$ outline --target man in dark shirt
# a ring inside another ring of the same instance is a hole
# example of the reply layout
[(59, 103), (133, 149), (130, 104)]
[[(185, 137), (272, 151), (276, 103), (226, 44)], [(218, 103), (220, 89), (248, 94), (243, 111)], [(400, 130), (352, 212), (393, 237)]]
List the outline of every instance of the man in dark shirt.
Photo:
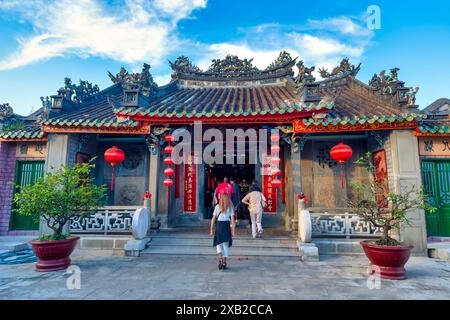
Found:
[(238, 221), (237, 218), (237, 207), (241, 199), (241, 192), (240, 187), (236, 182), (234, 177), (231, 177), (230, 180), (231, 187), (233, 188), (233, 192), (231, 196), (231, 199), (234, 207), (235, 213), (235, 218), (236, 222)]

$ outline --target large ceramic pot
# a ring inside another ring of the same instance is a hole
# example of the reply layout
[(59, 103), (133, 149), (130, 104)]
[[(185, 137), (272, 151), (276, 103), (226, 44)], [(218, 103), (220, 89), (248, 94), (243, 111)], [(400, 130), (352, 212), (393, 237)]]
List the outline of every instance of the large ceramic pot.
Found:
[(67, 268), (71, 263), (70, 256), (74, 249), (79, 238), (80, 237), (70, 237), (63, 240), (58, 240), (42, 241), (34, 240), (30, 241), (32, 249), (36, 256), (37, 256), (38, 260), (35, 266), (35, 270), (42, 272), (50, 271), (63, 270)]
[[(371, 262), (373, 266), (379, 268), (381, 278), (395, 280), (399, 280), (406, 279), (406, 271), (404, 267), (410, 256), (413, 245), (385, 246), (373, 244), (366, 240), (367, 241), (361, 241), (360, 243), (366, 255)], [(372, 274), (377, 272), (376, 268), (371, 269)]]

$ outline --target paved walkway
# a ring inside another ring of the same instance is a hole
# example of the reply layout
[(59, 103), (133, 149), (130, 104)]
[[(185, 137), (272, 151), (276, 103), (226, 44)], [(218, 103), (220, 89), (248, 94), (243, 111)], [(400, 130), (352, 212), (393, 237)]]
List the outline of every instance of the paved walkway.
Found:
[[(80, 289), (67, 289), (67, 283), (70, 276), (63, 271), (48, 273), (38, 273), (34, 271), (33, 264), (26, 264), (10, 266), (0, 265), (0, 299), (231, 299), (235, 300), (250, 299), (450, 299), (450, 263), (422, 257), (412, 257), (407, 266), (409, 279), (402, 281), (381, 280), (380, 289), (368, 289), (366, 271), (367, 261), (364, 256), (322, 256), (320, 262), (302, 262), (292, 258), (263, 258), (241, 259), (235, 257), (229, 261), (231, 269), (224, 271), (218, 271), (214, 257), (178, 256), (149, 256), (136, 258), (119, 256), (106, 251), (97, 251), (77, 250), (73, 256), (73, 264), (81, 269)], [(68, 281), (72, 286), (76, 285), (76, 281)]]

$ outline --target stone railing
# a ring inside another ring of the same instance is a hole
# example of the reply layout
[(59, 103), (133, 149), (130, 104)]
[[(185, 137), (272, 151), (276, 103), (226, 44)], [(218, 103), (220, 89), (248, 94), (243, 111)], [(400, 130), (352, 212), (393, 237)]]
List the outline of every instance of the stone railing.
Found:
[(74, 234), (81, 233), (104, 234), (131, 234), (132, 218), (135, 211), (140, 206), (110, 206), (99, 208), (96, 212), (91, 214), (87, 217), (76, 216), (71, 219), (70, 224), (70, 232)]
[(376, 237), (380, 236), (381, 230), (369, 223), (362, 220), (358, 215), (348, 212), (336, 212), (332, 213), (326, 212), (318, 212), (311, 209), (312, 235), (314, 237), (343, 237), (347, 238), (356, 237)]

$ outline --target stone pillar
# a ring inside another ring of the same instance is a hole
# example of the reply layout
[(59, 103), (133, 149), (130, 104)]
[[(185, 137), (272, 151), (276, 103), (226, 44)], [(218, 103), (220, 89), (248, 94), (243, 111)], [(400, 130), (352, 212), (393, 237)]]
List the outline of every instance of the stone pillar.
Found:
[[(296, 201), (297, 197), (296, 196), (302, 191), (301, 174), (301, 153), (300, 149), (297, 149), (291, 146), (291, 176), (289, 177), (292, 184), (292, 189), (290, 197), (291, 201), (295, 201)], [(293, 218), (299, 217), (299, 209), (295, 202), (294, 207), (294, 214)]]
[[(73, 164), (75, 160), (75, 155), (77, 150), (78, 144), (77, 135), (59, 134), (49, 134), (47, 142), (47, 149), (45, 165), (45, 172), (50, 172), (58, 169), (62, 165), (69, 164)], [(41, 218), (39, 229), (39, 235), (48, 234), (52, 234), (53, 232), (46, 224)], [(64, 232), (69, 232), (69, 224), (67, 224), (64, 229)]]
[[(421, 173), (417, 138), (412, 130), (395, 130), (390, 133), (388, 144), (386, 152), (388, 157), (389, 175), (390, 182), (389, 187), (395, 192), (399, 192), (401, 188), (410, 188), (414, 185), (417, 191), (421, 188)], [(418, 209), (410, 211), (407, 216), (410, 222), (410, 225), (403, 223), (399, 231), (399, 237), (400, 241), (413, 244), (414, 246), (413, 252), (418, 255), (426, 255), (427, 247), (427, 241), (425, 215), (424, 210)]]
[(158, 195), (159, 187), (158, 189), (159, 177), (160, 150), (160, 149), (157, 145), (156, 148), (150, 152), (149, 169), (149, 192), (152, 194), (150, 207), (151, 217), (151, 221), (152, 221), (151, 225), (152, 229), (158, 229), (160, 225), (158, 214), (158, 199), (159, 193)]
[(15, 172), (16, 150), (16, 143), (12, 143), (0, 142), (0, 235), (4, 235), (8, 233), (10, 225), (11, 214), (13, 187)]

